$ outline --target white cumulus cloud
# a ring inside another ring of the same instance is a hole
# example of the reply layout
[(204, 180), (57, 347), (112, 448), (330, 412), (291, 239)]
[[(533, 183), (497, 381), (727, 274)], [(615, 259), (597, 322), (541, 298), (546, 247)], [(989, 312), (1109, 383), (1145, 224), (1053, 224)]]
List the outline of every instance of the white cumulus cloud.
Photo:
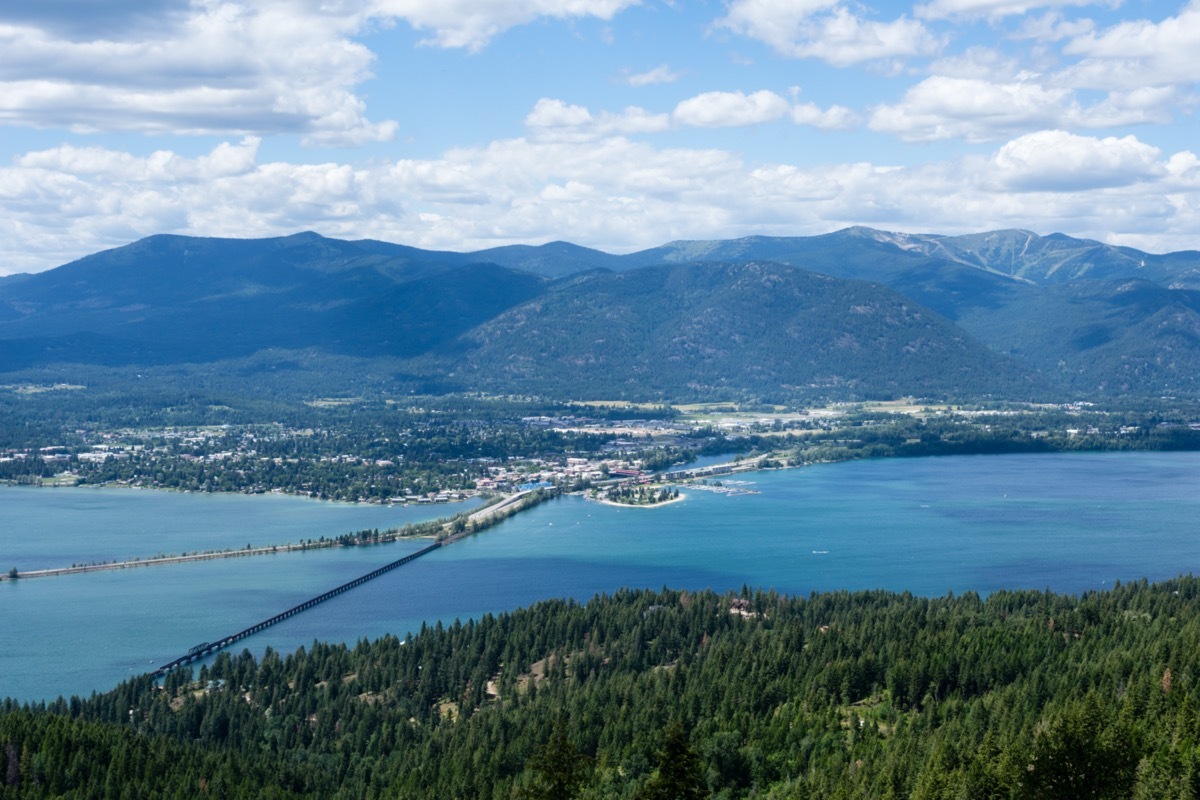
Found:
[(741, 92), (725, 92), (719, 91), (707, 92), (682, 101), (674, 108), (673, 117), (680, 124), (698, 127), (728, 127), (754, 125), (779, 119), (789, 113), (790, 103), (782, 96), (766, 90), (760, 90), (748, 95)]
[(727, 15), (718, 22), (719, 26), (762, 41), (783, 55), (795, 58), (817, 58), (837, 66), (846, 66), (862, 62), (929, 54), (938, 48), (939, 42), (920, 22), (903, 17), (887, 22), (863, 19), (835, 0), (735, 0), (729, 6)]
[(993, 140), (1017, 132), (1056, 124), (1070, 103), (1070, 93), (1068, 89), (1047, 87), (1033, 81), (994, 83), (983, 79), (932, 76), (910, 88), (900, 103), (875, 107), (869, 123), (870, 129), (891, 134), (908, 141), (930, 141), (959, 138), (977, 142)]
[(648, 247), (670, 240), (822, 233), (857, 223), (890, 230), (959, 233), (1006, 227), (1056, 231), (1155, 250), (1195, 248), (1200, 219), (1200, 161), (1188, 151), (1167, 156), (1133, 137), (1093, 139), (1056, 130), (1014, 138), (989, 157), (971, 156), (903, 168), (866, 162), (805, 166), (785, 163), (749, 164), (730, 152), (714, 149), (664, 148), (618, 136), (581, 141), (508, 139), (477, 147), (452, 149), (436, 157), (360, 164), (260, 162), (253, 139), (223, 145), (195, 158), (161, 150), (146, 157), (102, 148), (60, 148), (28, 153), (0, 169), (0, 272), (43, 269), (151, 234), (166, 232), (205, 236), (274, 236), (308, 229), (343, 238), (374, 238), (436, 249), (472, 250), (496, 245), (565, 239), (615, 252)]
[(1077, 86), (1104, 89), (1133, 89), (1143, 86), (1180, 85), (1195, 86), (1200, 79), (1196, 64), (1196, 55), (1200, 50), (1200, 0), (1192, 0), (1178, 15), (1156, 22), (1145, 20), (1127, 21), (1103, 30), (1086, 33), (1067, 43), (1063, 53), (1081, 57), (1081, 61), (1066, 72), (1070, 80)]
[(1179, 105), (1180, 92), (1173, 86), (1145, 86), (1126, 91), (1112, 91), (1101, 101), (1080, 111), (1071, 122), (1085, 127), (1111, 128), (1142, 124), (1170, 123)]
[(1031, 17), (1024, 20), (1015, 38), (1029, 39), (1041, 42), (1057, 42), (1066, 39), (1073, 39), (1089, 34), (1094, 30), (1095, 24), (1092, 19), (1066, 19), (1058, 12), (1052, 11), (1037, 17)]
[(559, 99), (543, 98), (536, 103), (534, 108), (526, 117), (525, 124), (540, 141), (584, 141), (606, 136), (661, 132), (670, 129), (670, 120), (667, 114), (655, 114), (635, 106), (631, 106), (618, 113), (604, 111), (594, 116), (586, 107), (566, 103)]
[(539, 128), (576, 127), (588, 125), (593, 122), (593, 117), (587, 108), (577, 105), (568, 104), (558, 99), (544, 98), (538, 100), (534, 108), (527, 116), (525, 122), (527, 126)]
[(464, 48), (474, 51), (482, 49), (491, 39), (509, 29), (545, 17), (564, 19), (588, 17), (609, 20), (622, 10), (638, 4), (639, 0), (525, 0), (518, 2), (502, 0), (374, 0), (372, 9), (375, 14), (404, 19), (416, 29), (431, 32), (425, 43), (450, 48)]
[(645, 72), (625, 74), (623, 79), (626, 84), (632, 87), (638, 88), (650, 85), (674, 83), (680, 78), (680, 74), (670, 69), (668, 65), (664, 64)]
[(855, 112), (845, 106), (835, 105), (823, 110), (814, 103), (796, 104), (791, 111), (792, 119), (796, 124), (810, 126), (824, 130), (843, 130), (855, 127), (860, 123), (860, 118)]
[(824, 109), (813, 103), (791, 104), (780, 95), (764, 89), (750, 94), (739, 92), (708, 92), (680, 101), (672, 114), (654, 113), (632, 105), (619, 112), (602, 111), (595, 114), (585, 107), (550, 98), (540, 98), (525, 119), (525, 124), (535, 138), (541, 141), (585, 141), (608, 136), (663, 132), (682, 126), (706, 128), (737, 127), (773, 122), (788, 117), (796, 124), (826, 130), (849, 129), (861, 123), (859, 116), (849, 108), (837, 105)]
[(1047, 7), (1080, 6), (1094, 4), (1097, 0), (933, 0), (931, 2), (918, 5), (915, 10), (916, 16), (932, 19), (955, 17), (988, 17), (992, 18), (1025, 14), (1032, 10)]
[(992, 160), (995, 178), (1007, 187), (1024, 191), (1073, 191), (1125, 186), (1139, 182), (1157, 180), (1168, 172), (1160, 160), (1161, 150), (1140, 141), (1134, 136), (1098, 138), (1075, 135), (1060, 129), (1027, 134), (1009, 142), (999, 149)]
[(351, 144), (392, 138), (396, 129), (395, 121), (372, 122), (366, 115), (364, 102), (353, 93), (356, 85), (369, 77), (374, 56), (366, 47), (347, 38), (362, 22), (361, 17), (325, 12), (289, 0), (264, 0), (251, 4), (196, 0), (176, 23), (157, 34), (136, 38), (67, 39), (46, 28), (0, 24), (0, 124), (45, 128), (60, 127), (79, 133), (126, 131), (161, 134), (298, 133), (312, 141), (327, 144)]
[(1061, 76), (1029, 76), (1004, 81), (936, 75), (911, 86), (899, 103), (879, 105), (873, 109), (869, 123), (871, 129), (909, 141), (932, 141), (960, 139), (970, 142), (992, 141), (1025, 133), (1058, 128), (1116, 128), (1137, 124), (1170, 123), (1179, 105), (1180, 93), (1172, 86), (1146, 86), (1126, 91), (1115, 90), (1089, 105), (1080, 104), (1076, 89), (1062, 83)]
[(341, 146), (393, 139), (400, 125), (394, 120), (372, 121), (357, 87), (372, 76), (375, 53), (352, 38), (368, 28), (403, 20), (430, 34), (428, 44), (479, 50), (504, 30), (544, 17), (567, 19), (594, 17), (607, 20), (639, 0), (532, 0), (522, 3), (467, 0), (199, 0), (150, 3), (116, 0), (109, 14), (125, 24), (100, 24), (97, 14), (84, 9), (79, 13), (97, 24), (66, 24), (62, 7), (38, 13), (0, 9), (0, 125), (67, 129), (74, 133), (125, 132), (196, 135), (298, 133), (308, 144)]
[(26, 168), (85, 176), (101, 176), (115, 181), (162, 182), (202, 181), (244, 174), (256, 168), (260, 138), (247, 136), (239, 144), (221, 143), (209, 153), (195, 158), (186, 158), (168, 150), (159, 150), (146, 157), (136, 157), (130, 154), (101, 147), (81, 147), (67, 145), (23, 155), (15, 160), (16, 165)]

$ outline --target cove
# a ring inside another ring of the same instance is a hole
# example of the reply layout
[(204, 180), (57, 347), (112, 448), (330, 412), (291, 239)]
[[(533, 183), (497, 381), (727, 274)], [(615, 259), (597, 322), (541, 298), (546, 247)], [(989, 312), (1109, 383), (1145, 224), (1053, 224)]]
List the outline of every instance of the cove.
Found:
[[(419, 560), (246, 640), (244, 646), (259, 654), (267, 645), (286, 652), (315, 639), (349, 642), (391, 633), (402, 637), (424, 625), (509, 610), (549, 597), (586, 598), (628, 586), (736, 590), (747, 584), (795, 595), (834, 590), (885, 589), (928, 595), (1029, 588), (1071, 592), (1108, 588), (1116, 581), (1169, 578), (1200, 568), (1200, 453), (1123, 453), (1111, 454), (1027, 455), (864, 461), (741, 475), (758, 494), (727, 496), (691, 490), (686, 501), (656, 509), (614, 508), (571, 496), (556, 499)], [(173, 659), (197, 643), (240, 629), (420, 547), (408, 542), (372, 548), (328, 550), (0, 584), (0, 610), (7, 636), (0, 657), (0, 694), (30, 700), (107, 689), (124, 677), (154, 668), (152, 661)]]

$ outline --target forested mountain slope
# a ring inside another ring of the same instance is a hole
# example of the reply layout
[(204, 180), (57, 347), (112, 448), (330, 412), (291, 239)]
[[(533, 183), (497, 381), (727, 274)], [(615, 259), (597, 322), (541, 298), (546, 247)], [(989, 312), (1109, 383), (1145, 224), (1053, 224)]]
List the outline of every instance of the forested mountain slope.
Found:
[(725, 261), (760, 257), (830, 275), (879, 282), (947, 317), (997, 353), (1009, 355), (1067, 391), (1085, 394), (1153, 393), (1168, 394), (1195, 391), (1200, 377), (1200, 316), (1196, 312), (1200, 286), (1200, 252), (1155, 255), (1056, 234), (1044, 237), (1021, 230), (996, 231), (955, 237), (884, 232), (858, 227), (816, 237), (750, 237), (728, 241), (679, 242), (627, 257), (634, 262), (686, 262), (699, 257)]
[(825, 594), (791, 599), (765, 593), (624, 592), (581, 605), (561, 602), (353, 647), (318, 645), (286, 657), (223, 656), (194, 683), (175, 673), (160, 690), (141, 678), (104, 695), (24, 711), (10, 704), (0, 709), (0, 798), (163, 796), (407, 798), (915, 798), (1183, 798), (1200, 792), (1200, 581), (1190, 577), (1158, 584), (1139, 583), (1075, 597), (1028, 591), (929, 599), (879, 592)]
[[(750, 397), (851, 399), (900, 393), (1029, 399), (1031, 392), (1043, 397), (1180, 394), (1194, 391), (1200, 374), (1200, 253), (1149, 254), (1058, 235), (1043, 237), (1018, 229), (952, 237), (851, 228), (822, 236), (676, 242), (634, 254), (614, 255), (564, 242), (500, 247), (473, 253), (431, 251), (373, 240), (341, 241), (309, 233), (259, 241), (158, 235), (41, 273), (0, 279), (0, 375), (34, 370), (11, 380), (64, 380), (83, 385), (94, 369), (164, 367), (207, 374), (260, 372), (274, 391), (287, 393), (337, 374), (341, 383), (370, 384), (386, 392), (511, 391), (558, 397), (725, 400)], [(838, 281), (823, 288), (812, 276), (776, 297), (768, 281), (734, 284), (733, 272), (751, 266), (790, 286), (800, 274), (818, 273)], [(925, 338), (914, 337), (913, 319), (891, 312), (906, 304), (920, 310)], [(733, 283), (717, 288), (711, 278), (718, 262)], [(674, 270), (670, 281), (649, 278), (655, 268)], [(939, 372), (930, 371), (937, 355), (945, 359)]]
[(54, 363), (99, 364), (109, 366), (202, 363), (249, 356), (264, 350), (317, 349), (325, 353), (350, 356), (407, 358), (427, 351), (541, 291), (545, 279), (493, 265), (475, 264), (427, 270), (400, 277), (375, 265), (357, 263), (329, 269), (293, 266), (266, 256), (261, 264), (205, 261), (193, 268), (131, 258), (127, 265), (94, 267), (82, 262), (27, 279), (0, 294), (7, 304), (7, 320), (0, 320), (0, 371)]
[(996, 305), (979, 304), (960, 310), (956, 322), (996, 351), (1013, 357), (1046, 379), (1085, 394), (1138, 394), (1153, 386), (1163, 395), (1189, 395), (1200, 389), (1200, 290), (1167, 288), (1145, 280), (1127, 279), (1106, 282), (1094, 281), (1055, 285), (1036, 291), (1021, 288), (1012, 292), (1008, 303)]
[[(624, 257), (629, 266), (659, 263), (685, 263), (700, 260), (733, 261), (764, 258), (846, 277), (866, 278), (891, 284), (886, 275), (897, 271), (899, 265), (935, 261), (1020, 280), (1033, 285), (1047, 285), (1089, 280), (1141, 279), (1176, 288), (1200, 288), (1200, 251), (1187, 251), (1158, 255), (1057, 234), (1042, 236), (1026, 230), (1002, 230), (955, 236), (890, 232), (858, 226), (827, 234), (808, 237), (776, 237), (754, 236), (731, 240), (679, 241)], [(861, 274), (863, 270), (880, 270), (873, 275)]]
[(566, 397), (616, 397), (643, 400), (732, 396), (749, 392), (768, 398), (823, 393), (889, 396), (906, 392), (937, 395), (1021, 394), (1033, 386), (1016, 364), (998, 356), (937, 314), (879, 285), (836, 279), (773, 263), (752, 262), (735, 264), (703, 263), (642, 268), (618, 273), (595, 272), (556, 285), (536, 299), (516, 307), (468, 333), (444, 358), (449, 365), (448, 380), (513, 392), (543, 392)]

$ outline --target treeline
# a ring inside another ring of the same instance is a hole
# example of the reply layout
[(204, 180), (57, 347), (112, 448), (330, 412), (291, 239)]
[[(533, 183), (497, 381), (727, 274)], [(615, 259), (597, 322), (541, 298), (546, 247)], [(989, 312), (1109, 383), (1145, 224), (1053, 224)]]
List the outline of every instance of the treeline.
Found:
[(678, 498), (680, 494), (678, 488), (660, 487), (645, 485), (626, 485), (615, 485), (603, 491), (603, 497), (610, 501), (630, 506), (662, 504)]
[(1026, 416), (998, 415), (917, 419), (865, 415), (834, 430), (824, 431), (805, 437), (794, 450), (793, 463), (846, 460), (860, 458), (1103, 451), (1188, 451), (1200, 449), (1200, 431), (1179, 422), (1164, 424), (1142, 416), (1109, 413), (1088, 415), (1082, 419), (1061, 414), (1038, 414)]
[(1074, 411), (957, 410), (923, 418), (885, 412), (855, 412), (837, 420), (789, 421), (789, 429), (773, 435), (760, 432), (731, 436), (716, 430), (697, 431), (707, 442), (694, 452), (699, 455), (736, 453), (744, 457), (781, 452), (792, 465), (867, 458), (1103, 451), (1200, 451), (1200, 409), (1189, 404), (1185, 409), (1129, 409)]
[(174, 672), (161, 688), (141, 677), (103, 695), (23, 709), (10, 702), (0, 708), (0, 797), (191, 797), (616, 798), (689, 797), (740, 798), (1193, 798), (1200, 790), (1200, 580), (1190, 577), (1158, 584), (1142, 582), (1076, 596), (1027, 591), (928, 599), (882, 592), (821, 594), (798, 599), (745, 590), (740, 594), (628, 591), (586, 603), (550, 602), (525, 610), (357, 645), (317, 645), (288, 655), (222, 655), (196, 675)]
[[(359, 384), (309, 381), (294, 395), (273, 395), (250, 375), (236, 375), (210, 388), (204, 381), (182, 380), (179, 375), (143, 376), (136, 371), (82, 369), (71, 373), (71, 388), (50, 388), (62, 375), (6, 373), (0, 386), (0, 448), (37, 447), (77, 443), (89, 431), (225, 425), (238, 426), (273, 425), (298, 429), (330, 430), (352, 438), (373, 438), (403, 428), (441, 428), (453, 422), (471, 427), (513, 425), (523, 417), (566, 414), (606, 417), (617, 411), (533, 398), (483, 396), (466, 394), (422, 395), (377, 392), (347, 393), (346, 387)], [(620, 417), (660, 416), (658, 411), (630, 409)]]

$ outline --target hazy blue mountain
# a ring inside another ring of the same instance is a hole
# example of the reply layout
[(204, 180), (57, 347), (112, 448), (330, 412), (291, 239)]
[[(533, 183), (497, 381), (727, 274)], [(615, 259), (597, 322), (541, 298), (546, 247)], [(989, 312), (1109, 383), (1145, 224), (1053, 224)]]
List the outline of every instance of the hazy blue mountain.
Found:
[(101, 363), (109, 365), (208, 362), (249, 355), (262, 350), (316, 348), (343, 355), (407, 357), (422, 353), (541, 291), (544, 278), (494, 265), (470, 264), (459, 266), (400, 259), (350, 243), (306, 234), (286, 238), (249, 241), (156, 237), (77, 261), (55, 270), (0, 284), (0, 370), (57, 362)]
[(0, 372), (52, 364), (159, 365), (245, 359), (266, 364), (265, 352), (305, 352), (325, 358), (416, 360), (395, 369), (423, 385), (615, 396), (718, 395), (820, 390), (866, 393), (1023, 392), (1040, 381), (1074, 392), (1168, 393), (1194, 390), (1200, 369), (1200, 252), (1157, 256), (1058, 235), (1040, 237), (1025, 231), (1000, 231), (962, 236), (890, 233), (857, 226), (822, 236), (676, 242), (629, 255), (613, 255), (563, 242), (461, 253), (427, 250), (373, 240), (341, 241), (312, 233), (258, 240), (155, 236), (41, 273), (0, 279)]
[(1183, 252), (1162, 256), (1088, 240), (1075, 239), (1061, 234), (1042, 236), (1023, 230), (1004, 230), (951, 237), (909, 237), (904, 245), (933, 256), (1040, 284), (1058, 284), (1082, 280), (1107, 280), (1137, 278), (1180, 288), (1200, 288), (1200, 252)]
[(513, 392), (549, 391), (559, 396), (640, 399), (733, 396), (747, 392), (769, 397), (822, 393), (880, 396), (909, 392), (924, 394), (1022, 394), (1032, 385), (1016, 363), (994, 353), (941, 316), (884, 287), (860, 281), (846, 281), (771, 262), (662, 265), (615, 273), (598, 271), (556, 284), (536, 299), (516, 307), (473, 330), (459, 340), (446, 378), (463, 384)]
[(1165, 288), (1147, 280), (1128, 279), (1115, 281), (1087, 281), (1012, 292), (1003, 304), (992, 307), (976, 306), (965, 312), (956, 322), (998, 352), (1008, 354), (1067, 387), (1082, 392), (1175, 394), (1200, 390), (1200, 291)]
[(322, 282), (329, 276), (358, 271), (372, 271), (390, 283), (428, 276), (465, 263), (465, 259), (448, 263), (436, 259), (437, 253), (423, 259), (420, 251), (398, 246), (377, 247), (322, 237), (312, 232), (285, 237), (244, 240), (159, 235), (86, 257), (12, 285), (0, 283), (0, 320), (26, 318), (44, 313), (118, 311), (129, 314), (141, 307), (157, 307), (178, 303), (246, 299), (286, 293)]
[(1057, 234), (1043, 237), (1019, 229), (951, 237), (920, 234), (898, 234), (857, 227), (815, 237), (758, 237), (712, 242), (677, 242), (628, 257), (637, 261), (683, 263), (698, 255), (725, 260), (749, 257), (768, 258), (834, 276), (880, 282), (940, 313), (999, 353), (1011, 355), (1073, 391), (1169, 393), (1196, 389), (1200, 372), (1200, 340), (1196, 340), (1196, 290), (1200, 290), (1200, 251), (1154, 255)]
[[(1023, 230), (1005, 230), (959, 236), (886, 232), (863, 227), (853, 227), (829, 234), (809, 237), (751, 237), (729, 240), (675, 242), (625, 257), (629, 266), (657, 263), (682, 263), (698, 260), (732, 261), (754, 259), (772, 260), (843, 277), (864, 278), (889, 284), (905, 267), (929, 259), (1042, 285), (1084, 280), (1145, 279), (1173, 288), (1200, 288), (1200, 252), (1190, 251), (1158, 255), (1057, 234), (1042, 236)], [(872, 253), (883, 261), (874, 264), (865, 257)]]
[(518, 245), (508, 246), (473, 252), (469, 256), (474, 260), (497, 264), (553, 278), (561, 278), (572, 274), (598, 269), (618, 270), (626, 266), (623, 257), (561, 241), (538, 246)]
[(962, 309), (977, 305), (993, 306), (1004, 303), (1016, 283), (1012, 279), (896, 246), (885, 236), (866, 228), (851, 228), (822, 236), (806, 237), (755, 237), (715, 242), (678, 242), (627, 256), (631, 263), (686, 263), (698, 257), (721, 261), (734, 261), (746, 259), (769, 260), (840, 278), (874, 281), (888, 286), (952, 319), (957, 318)]

